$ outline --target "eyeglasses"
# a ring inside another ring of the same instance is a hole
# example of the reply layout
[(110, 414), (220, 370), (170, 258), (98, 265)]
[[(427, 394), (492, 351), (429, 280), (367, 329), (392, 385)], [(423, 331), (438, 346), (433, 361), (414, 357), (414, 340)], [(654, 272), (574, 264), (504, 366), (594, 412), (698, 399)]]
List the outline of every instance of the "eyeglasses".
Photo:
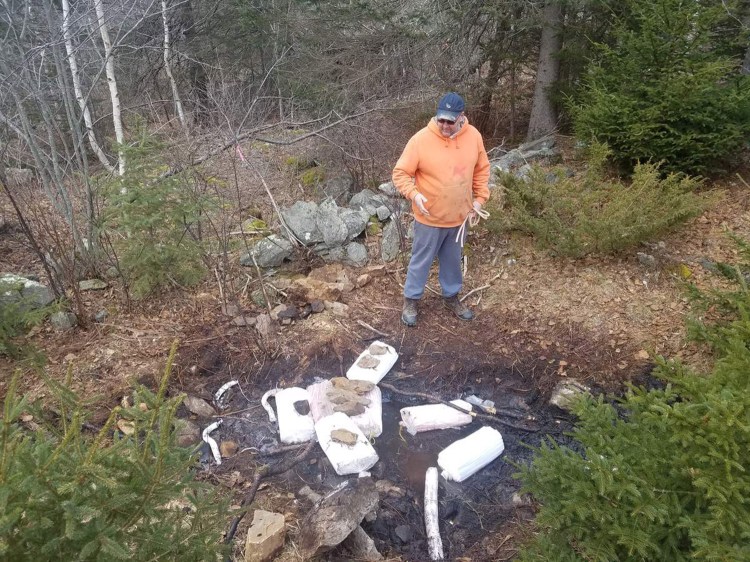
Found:
[(446, 125), (454, 125), (455, 123), (455, 121), (453, 121), (445, 119), (437, 119), (437, 121), (439, 124)]

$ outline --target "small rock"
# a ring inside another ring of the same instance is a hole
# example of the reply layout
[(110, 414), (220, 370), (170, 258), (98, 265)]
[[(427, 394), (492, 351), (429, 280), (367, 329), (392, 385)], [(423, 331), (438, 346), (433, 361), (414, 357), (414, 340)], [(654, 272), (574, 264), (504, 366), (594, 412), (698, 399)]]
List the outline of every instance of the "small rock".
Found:
[(184, 401), (186, 408), (193, 414), (203, 417), (211, 417), (216, 413), (213, 407), (204, 399), (188, 395)]
[(87, 280), (83, 280), (79, 282), (79, 290), (82, 291), (100, 290), (107, 289), (108, 285), (105, 281), (98, 279), (91, 279)]
[(513, 507), (524, 507), (532, 505), (531, 497), (527, 494), (522, 495), (518, 493), (513, 493), (511, 500)]
[(133, 435), (135, 432), (135, 425), (133, 421), (122, 419), (117, 420), (117, 427), (123, 434), (128, 435)]
[(95, 314), (94, 318), (95, 322), (100, 323), (104, 322), (108, 317), (108, 311), (104, 309), (102, 309)]
[(349, 446), (352, 446), (356, 444), (358, 438), (356, 434), (347, 430), (343, 429), (333, 429), (330, 434), (332, 440)]
[(376, 343), (372, 343), (368, 348), (368, 353), (374, 356), (384, 355), (389, 352), (388, 348), (384, 345)]
[(325, 305), (323, 301), (321, 300), (315, 300), (310, 303), (312, 313), (320, 313), (324, 311), (325, 309)]
[(299, 415), (303, 416), (307, 416), (310, 412), (310, 403), (306, 400), (298, 400), (300, 401), (294, 402), (293, 406), (295, 410)]
[(244, 558), (245, 562), (267, 562), (273, 559), (276, 553), (283, 548), (286, 532), (284, 515), (262, 510), (255, 510), (252, 522), (248, 529), (245, 546)]
[(553, 405), (565, 410), (569, 410), (573, 403), (579, 396), (590, 392), (590, 389), (586, 386), (572, 379), (568, 379), (560, 382), (554, 389), (549, 402)]
[(347, 317), (349, 309), (348, 305), (338, 302), (332, 302), (330, 305), (330, 309), (335, 316), (343, 317)]
[(71, 329), (77, 325), (77, 320), (76, 315), (70, 312), (60, 311), (50, 315), (50, 321), (55, 330), (60, 331), (65, 331)]
[(256, 317), (256, 321), (255, 325), (257, 330), (263, 338), (267, 338), (270, 333), (271, 319), (268, 314), (261, 314)]
[(365, 273), (357, 277), (355, 285), (358, 289), (365, 286), (369, 283), (371, 279), (370, 275)]
[(388, 480), (378, 480), (376, 483), (376, 488), (379, 493), (396, 497), (403, 497), (407, 494), (404, 490), (396, 486)]
[(238, 446), (236, 442), (228, 440), (229, 441), (222, 441), (220, 444), (220, 453), (223, 458), (227, 458), (235, 455), (238, 450)]
[(381, 361), (369, 354), (363, 357), (357, 362), (357, 366), (358, 366), (364, 369), (376, 369), (380, 362)]
[(201, 441), (201, 431), (199, 426), (190, 420), (182, 419), (174, 419), (176, 442), (180, 447), (189, 447)]
[(656, 259), (652, 255), (641, 252), (637, 252), (637, 258), (640, 264), (645, 267), (649, 269), (656, 269), (657, 265)]
[(298, 491), (297, 495), (307, 499), (313, 503), (319, 501), (323, 496), (314, 491), (307, 485)]
[(240, 307), (236, 304), (227, 304), (222, 306), (222, 310), (223, 314), (230, 317), (234, 317), (240, 315)]
[(406, 525), (398, 525), (394, 530), (394, 532), (399, 539), (402, 543), (406, 544), (411, 541), (412, 535), (412, 530), (410, 526)]
[(351, 555), (346, 559), (366, 562), (383, 560), (383, 556), (378, 551), (373, 540), (364, 530), (360, 525), (341, 543), (341, 547), (347, 551)]
[(236, 317), (232, 319), (232, 324), (241, 327), (246, 326), (251, 327), (256, 324), (256, 318), (251, 316), (242, 315)]
[(354, 392), (359, 395), (367, 394), (373, 389), (375, 385), (369, 381), (359, 380), (351, 380), (344, 377), (335, 377), (331, 379), (332, 385), (336, 388), (348, 391)]

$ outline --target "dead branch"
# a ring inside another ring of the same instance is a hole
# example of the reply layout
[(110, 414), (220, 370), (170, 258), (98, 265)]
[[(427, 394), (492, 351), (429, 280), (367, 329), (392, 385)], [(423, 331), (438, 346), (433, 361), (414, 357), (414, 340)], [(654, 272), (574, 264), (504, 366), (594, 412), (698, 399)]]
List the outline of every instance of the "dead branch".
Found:
[(488, 283), (482, 286), (476, 288), (470, 291), (462, 297), (460, 299), (461, 303), (470, 296), (475, 293), (482, 290), (489, 288), (493, 282), (497, 279), (502, 275), (503, 271), (501, 270), (498, 274), (488, 281)]
[(361, 320), (357, 320), (357, 323), (361, 326), (365, 328), (370, 330), (376, 334), (383, 337), (389, 337), (389, 334), (387, 334), (377, 329), (372, 326)]

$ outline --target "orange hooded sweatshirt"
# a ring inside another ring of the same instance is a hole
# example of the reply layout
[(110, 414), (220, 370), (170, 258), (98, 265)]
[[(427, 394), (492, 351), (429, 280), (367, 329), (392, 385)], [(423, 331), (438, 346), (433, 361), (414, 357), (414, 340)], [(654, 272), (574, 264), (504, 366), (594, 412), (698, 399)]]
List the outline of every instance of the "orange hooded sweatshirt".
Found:
[[(395, 166), (392, 176), (393, 183), (403, 196), (411, 200), (415, 220), (429, 226), (450, 228), (461, 225), (471, 210), (473, 201), (483, 204), (490, 198), (488, 183), (490, 171), (490, 165), (480, 132), (466, 121), (452, 139), (443, 137), (434, 119), (430, 120), (427, 126), (416, 133), (409, 141)], [(424, 216), (412, 201), (419, 192), (428, 199), (425, 206), (431, 215)]]

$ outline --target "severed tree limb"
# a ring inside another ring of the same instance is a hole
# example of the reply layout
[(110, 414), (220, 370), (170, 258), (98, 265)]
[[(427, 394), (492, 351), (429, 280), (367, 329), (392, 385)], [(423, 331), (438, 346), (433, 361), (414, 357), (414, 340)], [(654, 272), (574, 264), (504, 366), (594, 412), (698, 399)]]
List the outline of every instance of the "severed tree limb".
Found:
[(361, 326), (365, 328), (370, 330), (376, 334), (383, 337), (389, 337), (389, 335), (375, 328), (369, 324), (361, 320), (357, 320), (357, 323)]
[(425, 479), (424, 504), (424, 514), (426, 533), (428, 541), (428, 550), (431, 560), (443, 560), (444, 558), (442, 541), (439, 528), (438, 501), (438, 472), (436, 467), (429, 467), (426, 472)]

